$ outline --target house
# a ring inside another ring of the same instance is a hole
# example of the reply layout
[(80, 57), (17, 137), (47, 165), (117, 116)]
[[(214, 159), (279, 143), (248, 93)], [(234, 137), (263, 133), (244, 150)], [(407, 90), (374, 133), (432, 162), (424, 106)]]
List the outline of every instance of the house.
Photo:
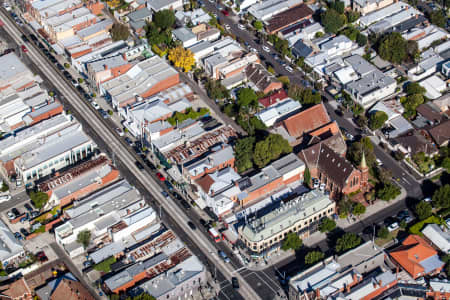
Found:
[(392, 0), (354, 0), (353, 3), (353, 10), (357, 11), (358, 12), (363, 16), (369, 13), (383, 8), (390, 5), (395, 2)]
[(331, 122), (331, 120), (323, 104), (318, 104), (311, 107), (285, 119), (278, 123), (275, 127), (275, 132), (280, 133), (283, 137), (287, 138), (291, 145), (297, 145), (301, 143), (306, 134)]
[(15, 280), (11, 283), (0, 286), (0, 299), (10, 299), (17, 300), (15, 299), (28, 300), (32, 300), (33, 298), (33, 290), (28, 286), (27, 281), (23, 278), (25, 277), (19, 277), (21, 278)]
[(55, 278), (42, 287), (36, 290), (36, 293), (41, 300), (57, 300), (61, 299), (72, 300), (82, 299), (87, 300), (94, 300), (95, 298), (90, 293), (80, 282), (72, 273), (66, 273)]
[(281, 30), (290, 26), (296, 23), (298, 23), (308, 19), (311, 19), (314, 12), (306, 4), (302, 3), (301, 5), (295, 6), (277, 14), (272, 16), (270, 19), (265, 21), (266, 25), (266, 29), (269, 34), (275, 34)]
[(445, 62), (442, 66), (442, 69), (441, 70), (442, 74), (446, 76), (448, 78), (450, 78), (450, 61)]
[[(336, 205), (328, 196), (317, 190), (313, 190), (284, 204), (268, 213), (262, 216), (255, 217), (253, 220), (238, 228), (239, 238), (247, 247), (253, 255), (260, 256), (266, 256), (271, 253), (279, 250), (284, 239), (289, 232), (297, 233), (302, 238), (306, 238), (317, 230), (317, 225), (323, 217), (330, 217), (335, 213)], [(300, 211), (304, 213), (297, 213)]]
[(126, 73), (133, 65), (126, 60), (122, 55), (116, 55), (91, 61), (86, 64), (87, 75), (88, 79), (92, 84), (98, 88), (100, 84)]
[(288, 41), (289, 46), (293, 46), (297, 41), (302, 40), (308, 40), (306, 41), (313, 40), (318, 32), (324, 33), (324, 29), (319, 23), (315, 22), (311, 19), (307, 19), (303, 21), (292, 25), (286, 28), (279, 31), (277, 35), (281, 36)]
[(410, 68), (407, 73), (409, 78), (413, 81), (417, 81), (427, 77), (431, 75), (437, 71), (438, 67), (443, 60), (443, 59), (439, 54), (435, 53), (433, 49), (429, 49), (421, 54), (421, 59), (419, 63), (414, 67)]
[(148, 9), (154, 11), (152, 12), (157, 12), (163, 10), (169, 9), (170, 10), (179, 10), (183, 8), (183, 1), (181, 0), (148, 0), (147, 3), (147, 7)]
[(219, 145), (212, 148), (210, 153), (203, 158), (199, 160), (185, 164), (182, 169), (185, 176), (191, 181), (193, 181), (207, 174), (212, 173), (218, 170), (229, 167), (234, 168), (234, 164), (235, 160), (234, 153), (232, 147), (228, 145)]
[(412, 18), (418, 18), (421, 12), (417, 10), (413, 7), (408, 7), (408, 9), (405, 9), (393, 14), (390, 14), (374, 24), (369, 26), (369, 32), (377, 34), (381, 34), (391, 29), (399, 24), (408, 20)]
[(438, 252), (431, 247), (423, 238), (417, 235), (409, 235), (402, 243), (400, 246), (390, 251), (389, 254), (393, 261), (402, 268), (414, 279), (428, 275), (432, 275), (439, 274), (445, 265), (446, 264), (439, 259)]
[(258, 20), (265, 21), (269, 19), (273, 16), (287, 10), (292, 7), (299, 6), (302, 2), (301, 0), (290, 0), (286, 1), (282, 0), (265, 0), (252, 5), (246, 11), (253, 16)]
[(21, 242), (17, 239), (15, 237), (13, 233), (4, 222), (0, 220), (0, 239), (2, 247), (0, 249), (0, 261), (3, 267), (7, 267), (8, 265), (12, 265), (16, 262), (25, 257), (25, 251)]
[(369, 115), (380, 111), (384, 112), (388, 117), (383, 127), (382, 132), (389, 138), (395, 138), (409, 131), (414, 129), (412, 125), (399, 113), (396, 112), (389, 108), (383, 101), (379, 101), (368, 111)]
[(126, 72), (111, 80), (100, 84), (100, 89), (112, 103), (113, 108), (117, 110), (138, 101), (137, 97), (147, 98), (170, 87), (177, 85), (180, 81), (178, 72), (165, 61), (161, 58), (157, 56), (153, 56), (136, 64)]
[(421, 152), (425, 153), (428, 156), (433, 156), (438, 153), (438, 149), (430, 134), (425, 130), (414, 130), (393, 139), (395, 149), (403, 153), (404, 155), (411, 156)]
[[(410, 8), (409, 4), (406, 3), (401, 1), (396, 1), (398, 2), (390, 1), (395, 3), (392, 4), (380, 9), (364, 15), (360, 17), (357, 21), (361, 26), (366, 27), (375, 23), (379, 21), (388, 16), (390, 16), (399, 12), (403, 10), (406, 10)], [(363, 0), (363, 5), (366, 1), (367, 0)]]
[(442, 279), (432, 278), (434, 279), (430, 279), (428, 283), (429, 287), (428, 291), (426, 292), (426, 296), (433, 299), (448, 299), (450, 296), (450, 281), (449, 283), (447, 279)]
[(447, 119), (444, 114), (441, 114), (440, 108), (435, 105), (435, 104), (431, 102), (427, 102), (427, 103), (422, 104), (417, 107), (416, 110), (418, 116), (426, 120), (427, 125), (437, 125), (446, 120)]
[(191, 11), (181, 11), (181, 10), (176, 12), (175, 15), (178, 21), (181, 25), (186, 25), (190, 23), (195, 26), (204, 23), (202, 24), (207, 23), (211, 20), (211, 16), (204, 10), (202, 8), (198, 8)]
[(267, 108), (277, 104), (287, 99), (288, 99), (288, 97), (287, 93), (284, 89), (280, 89), (280, 90), (265, 97), (258, 99), (259, 105), (260, 106), (264, 108)]
[(436, 144), (440, 147), (447, 146), (449, 142), (450, 138), (450, 120), (448, 120), (428, 130), (429, 133), (433, 139)]
[(191, 28), (192, 33), (194, 33), (197, 37), (197, 39), (200, 43), (200, 41), (205, 41), (210, 42), (218, 40), (220, 36), (220, 30), (205, 23), (203, 23)]
[(438, 249), (444, 253), (448, 254), (450, 251), (450, 234), (446, 229), (445, 231), (438, 226), (440, 225), (434, 224), (429, 224), (425, 226), (425, 227), (422, 231), (422, 233), (426, 239), (430, 242)]
[(267, 71), (261, 64), (254, 63), (248, 65), (245, 69), (245, 73), (246, 77), (249, 82), (250, 86), (257, 91), (261, 91), (265, 94), (281, 89), (282, 89), (283, 85), (279, 80), (275, 78), (275, 76)]
[(396, 275), (392, 273), (388, 266), (389, 261), (385, 261), (385, 255), (383, 250), (377, 246), (371, 241), (369, 241), (339, 256), (329, 257), (324, 260), (293, 276), (289, 281), (289, 299), (295, 300), (318, 299), (372, 299), (375, 295), (380, 294), (391, 286), (396, 283), (397, 279)]
[(351, 163), (331, 149), (331, 148), (324, 143), (318, 143), (300, 151), (298, 155), (305, 163), (310, 171), (312, 177), (318, 179), (325, 185), (324, 189), (330, 192), (331, 198), (338, 199), (343, 195), (347, 195), (357, 191), (367, 191), (369, 187), (368, 178), (368, 169), (364, 155), (358, 168), (359, 169), (354, 168)]
[(137, 34), (141, 34), (142, 33), (145, 26), (146, 26), (147, 22), (151, 22), (152, 18), (152, 14), (150, 10), (145, 7), (138, 10), (132, 12), (127, 15), (128, 21), (130, 26)]
[(298, 58), (303, 57), (305, 58), (311, 55), (314, 51), (315, 50), (311, 47), (305, 44), (302, 40), (298, 40), (293, 46), (292, 50), (292, 54), (298, 59)]
[(187, 48), (197, 43), (197, 37), (189, 28), (183, 27), (182, 27), (172, 30), (172, 35), (174, 39), (178, 41), (182, 44), (184, 48)]
[(440, 112), (440, 113), (450, 116), (450, 115), (448, 112), (450, 108), (450, 93), (447, 93), (445, 94), (439, 98), (432, 101), (431, 101), (435, 106), (439, 108)]
[(63, 172), (59, 173), (59, 172), (50, 178), (38, 184), (36, 189), (47, 194), (49, 198), (48, 202), (46, 204), (46, 210), (58, 205), (62, 207), (66, 206), (79, 199), (104, 187), (119, 179), (119, 171), (112, 167), (106, 156), (102, 155), (98, 157), (75, 166)]
[(348, 38), (344, 35), (339, 35), (325, 42), (319, 44), (320, 50), (323, 52), (330, 58), (337, 56), (340, 56), (350, 51), (355, 48), (356, 48), (356, 44), (354, 43)]
[(301, 104), (297, 101), (290, 99), (288, 99), (278, 104), (274, 105), (255, 114), (255, 116), (259, 119), (264, 123), (266, 127), (271, 127), (277, 122), (281, 121), (281, 119), (293, 113), (301, 108)]
[(442, 96), (442, 93), (446, 91), (447, 89), (447, 83), (437, 76), (433, 74), (433, 76), (427, 78), (419, 82), (419, 85), (425, 88), (426, 91), (424, 96), (428, 98), (433, 100), (438, 98)]
[(346, 84), (344, 89), (355, 101), (365, 108), (369, 107), (377, 101), (386, 98), (394, 93), (397, 85), (395, 80), (391, 77), (387, 76), (375, 67), (360, 56), (358, 55), (353, 55), (344, 59), (344, 61), (354, 69), (359, 76), (359, 79)]

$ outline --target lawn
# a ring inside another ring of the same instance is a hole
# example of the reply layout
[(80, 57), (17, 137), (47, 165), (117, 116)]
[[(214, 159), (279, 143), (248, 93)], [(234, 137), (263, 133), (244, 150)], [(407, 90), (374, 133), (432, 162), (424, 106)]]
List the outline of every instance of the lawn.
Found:
[(395, 231), (391, 232), (389, 232), (388, 236), (384, 239), (379, 237), (375, 239), (375, 244), (380, 247), (382, 247), (396, 238), (398, 234), (401, 229), (396, 229)]
[(94, 269), (101, 272), (107, 273), (111, 271), (111, 267), (110, 269), (111, 264), (115, 263), (116, 262), (116, 258), (112, 256), (105, 260), (93, 266)]

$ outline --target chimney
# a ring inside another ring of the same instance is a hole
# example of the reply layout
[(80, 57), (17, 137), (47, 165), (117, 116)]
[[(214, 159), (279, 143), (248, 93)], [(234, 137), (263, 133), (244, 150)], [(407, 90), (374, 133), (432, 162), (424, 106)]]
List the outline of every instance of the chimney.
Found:
[(347, 293), (350, 293), (350, 285), (347, 284), (345, 287)]
[(379, 280), (379, 286), (381, 289), (382, 285), (382, 280)]
[(316, 290), (316, 294), (315, 292), (316, 296), (316, 299), (320, 299), (320, 290), (318, 287)]
[(358, 281), (358, 277), (356, 273), (354, 273), (353, 276), (353, 280), (356, 284)]
[(108, 69), (108, 65), (106, 64), (102, 65), (104, 66), (104, 70), (107, 70)]

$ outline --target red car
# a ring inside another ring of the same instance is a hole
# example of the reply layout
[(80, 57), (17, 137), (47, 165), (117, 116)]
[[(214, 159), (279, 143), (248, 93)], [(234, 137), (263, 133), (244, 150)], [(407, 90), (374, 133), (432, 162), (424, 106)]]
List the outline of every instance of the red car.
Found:
[(165, 181), (167, 179), (159, 172), (156, 174), (159, 180), (161, 181)]
[(229, 16), (229, 12), (228, 11), (224, 9), (224, 10), (221, 11), (225, 16)]
[(25, 45), (22, 45), (21, 48), (24, 53), (28, 52), (27, 47), (26, 49)]

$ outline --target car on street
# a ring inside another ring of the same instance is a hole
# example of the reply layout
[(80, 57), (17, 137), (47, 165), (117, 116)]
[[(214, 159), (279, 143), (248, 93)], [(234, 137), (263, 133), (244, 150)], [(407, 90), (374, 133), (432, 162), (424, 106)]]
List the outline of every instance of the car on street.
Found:
[(231, 280), (233, 289), (239, 289), (239, 282), (237, 277), (232, 277)]
[(145, 169), (143, 165), (138, 161), (135, 162), (136, 167), (140, 170), (144, 170)]
[(164, 182), (169, 191), (172, 192), (174, 190), (173, 185), (168, 181), (166, 181)]
[(100, 114), (101, 114), (104, 119), (108, 119), (110, 117), (108, 113), (109, 112), (107, 112), (103, 109), (101, 108), (98, 110)]
[(291, 69), (293, 68), (288, 65), (286, 65), (285, 69), (290, 73), (291, 73), (295, 70)]
[(193, 230), (196, 230), (197, 229), (195, 224), (193, 222), (189, 221), (187, 223), (189, 227)]
[(59, 70), (62, 71), (64, 70), (64, 67), (59, 63), (56, 64), (56, 65)]
[(13, 220), (17, 217), (16, 216), (13, 212), (9, 211), (8, 210), (7, 215), (7, 216), (9, 220)]
[(169, 194), (165, 191), (162, 191), (161, 193), (166, 199), (170, 198)]
[(0, 196), (0, 203), (2, 203), (10, 200), (11, 198), (11, 196), (9, 195), (4, 195)]
[(132, 140), (128, 137), (125, 137), (124, 139), (126, 143), (130, 146), (134, 145), (133, 144)]
[(183, 199), (178, 193), (174, 192), (171, 194), (178, 200), (183, 200)]
[(124, 137), (124, 133), (122, 129), (117, 127), (116, 126), (115, 131), (118, 135), (122, 137), (123, 135)]
[(399, 226), (398, 222), (395, 222), (393, 223), (388, 226), (388, 231), (391, 232), (392, 232), (398, 229), (399, 227)]
[(222, 14), (226, 15), (224, 16), (229, 16), (229, 12), (225, 9), (221, 10)]
[(156, 174), (156, 175), (160, 181), (164, 181), (167, 179), (159, 172), (157, 173)]
[(21, 45), (21, 48), (24, 53), (27, 53), (28, 51), (28, 50), (25, 45)]
[(262, 46), (262, 49), (266, 52), (270, 52), (270, 48), (266, 46)]
[(238, 24), (238, 28), (241, 30), (246, 30), (245, 26), (242, 24)]
[(226, 254), (224, 251), (220, 250), (219, 249), (218, 254), (226, 263), (230, 263), (230, 259)]
[(205, 220), (201, 218), (199, 221), (202, 226), (206, 229), (209, 229), (209, 223)]
[(255, 53), (259, 51), (258, 50), (252, 47), (249, 48), (250, 51)]
[(26, 237), (30, 234), (29, 233), (25, 228), (21, 228), (20, 231), (23, 236)]
[(91, 104), (96, 110), (99, 110), (100, 108), (100, 106), (98, 105), (99, 104), (94, 101), (92, 101)]
[(71, 82), (73, 86), (77, 87), (79, 84), (75, 79), (72, 79)]
[(182, 201), (181, 199), (181, 205), (187, 210), (189, 210), (191, 207), (187, 201), (183, 199)]
[(156, 170), (156, 168), (151, 161), (146, 158), (145, 157), (144, 162), (151, 170)]
[(15, 232), (14, 235), (16, 239), (21, 240), (23, 239), (22, 235), (18, 232)]
[(378, 157), (376, 160), (378, 166), (382, 166), (383, 164), (383, 163)]

